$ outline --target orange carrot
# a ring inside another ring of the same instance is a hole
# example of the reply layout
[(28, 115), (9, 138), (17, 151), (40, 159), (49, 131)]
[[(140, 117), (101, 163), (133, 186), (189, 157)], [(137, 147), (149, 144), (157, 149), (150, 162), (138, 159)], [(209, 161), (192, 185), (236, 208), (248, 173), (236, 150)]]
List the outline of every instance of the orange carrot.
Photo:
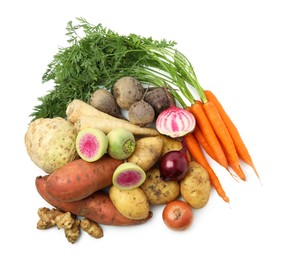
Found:
[(197, 125), (196, 124), (195, 129), (193, 133), (195, 137), (199, 143), (205, 151), (213, 160), (217, 161), (216, 157), (212, 149), (207, 142), (201, 131), (200, 127)]
[(239, 164), (239, 158), (234, 144), (231, 136), (218, 111), (215, 106), (211, 101), (209, 101), (203, 104), (203, 108), (216, 134), (222, 145), (224, 151), (226, 155), (228, 163), (231, 167), (242, 180), (246, 180), (246, 177), (241, 168)]
[(197, 140), (193, 134), (189, 133), (184, 136), (184, 140), (187, 147), (191, 155), (195, 161), (205, 168), (205, 169), (208, 173), (212, 186), (214, 187), (218, 194), (225, 202), (229, 202), (229, 199), (226, 194), (218, 178), (213, 170), (207, 161), (203, 153)]
[(231, 119), (228, 115), (219, 101), (215, 95), (209, 90), (205, 90), (205, 94), (207, 98), (207, 100), (212, 102), (213, 103), (214, 103), (230, 134), (235, 145), (238, 155), (242, 161), (243, 160), (246, 163), (252, 167), (258, 177), (259, 177), (255, 166), (247, 148), (241, 137), (239, 132), (237, 128)]
[(207, 142), (213, 151), (217, 160), (217, 162), (221, 165), (226, 168), (228, 167), (228, 163), (226, 157), (219, 141), (213, 129), (209, 120), (206, 115), (200, 102), (196, 102), (195, 104), (190, 107), (186, 108), (188, 111), (192, 112), (195, 117), (197, 124), (200, 128)]

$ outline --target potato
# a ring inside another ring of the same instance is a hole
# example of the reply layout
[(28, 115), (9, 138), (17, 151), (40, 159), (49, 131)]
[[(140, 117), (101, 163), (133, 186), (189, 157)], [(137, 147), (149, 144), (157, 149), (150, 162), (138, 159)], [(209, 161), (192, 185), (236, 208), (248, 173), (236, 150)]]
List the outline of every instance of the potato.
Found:
[(161, 155), (163, 155), (168, 152), (171, 151), (178, 151), (182, 149), (183, 147), (182, 142), (178, 139), (173, 138), (163, 135), (159, 135), (159, 137), (163, 142), (163, 147)]
[(111, 186), (111, 187), (109, 191), (110, 198), (115, 207), (123, 216), (127, 218), (136, 220), (145, 219), (149, 214), (150, 208), (149, 203), (147, 199), (147, 197), (143, 190), (138, 187), (131, 190), (121, 190), (114, 186)]
[(159, 137), (155, 136), (156, 137), (143, 137), (140, 139), (136, 141), (136, 147), (134, 151), (131, 156), (127, 159), (127, 161), (138, 165), (140, 167), (145, 171), (147, 171), (152, 167), (153, 167), (158, 160), (159, 160), (163, 146), (163, 142)]
[(147, 197), (150, 204), (157, 204), (155, 205), (165, 204), (174, 200), (180, 195), (180, 189), (179, 182), (177, 181), (163, 181), (160, 177), (160, 172), (158, 168), (152, 168), (152, 169), (146, 172), (146, 179), (144, 182), (140, 187), (145, 193)]
[[(163, 141), (163, 146), (161, 154), (161, 156), (167, 153), (167, 152), (174, 151), (178, 151), (182, 149), (183, 147), (182, 141), (180, 139), (176, 138), (172, 138), (168, 136), (162, 135), (157, 136)], [(187, 149), (187, 151), (186, 152), (188, 160), (189, 161), (191, 161), (191, 156)]]
[(201, 208), (205, 206), (208, 202), (210, 196), (211, 186), (210, 180), (207, 171), (199, 164), (197, 162), (191, 161), (189, 164), (189, 171), (185, 177), (180, 181), (180, 190), (181, 194), (185, 201), (189, 203), (191, 207), (196, 208)]

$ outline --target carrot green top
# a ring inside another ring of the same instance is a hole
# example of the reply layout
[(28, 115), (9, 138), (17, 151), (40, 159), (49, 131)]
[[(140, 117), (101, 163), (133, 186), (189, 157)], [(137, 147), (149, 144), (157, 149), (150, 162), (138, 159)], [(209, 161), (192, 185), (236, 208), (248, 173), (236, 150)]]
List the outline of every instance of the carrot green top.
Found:
[(66, 105), (74, 99), (79, 99), (84, 101), (88, 101), (92, 93), (97, 89), (103, 87), (110, 90), (115, 82), (120, 78), (124, 76), (133, 76), (143, 83), (155, 86), (167, 86), (177, 101), (183, 107), (189, 106), (188, 102), (194, 105), (195, 101), (189, 87), (190, 84), (196, 89), (202, 101), (205, 102), (206, 98), (203, 90), (198, 81), (190, 61), (180, 52), (175, 48), (176, 42), (163, 40), (158, 41), (151, 38), (143, 37), (135, 34), (121, 35), (109, 29), (105, 28), (100, 24), (96, 25), (92, 25), (82, 18), (77, 18), (78, 24), (74, 25), (69, 21), (66, 28), (68, 40), (68, 46), (59, 48), (58, 52), (53, 56), (53, 60), (49, 63), (45, 72), (42, 78), (43, 82), (53, 81), (54, 87), (44, 96), (38, 98), (40, 104), (36, 106), (31, 114), (33, 120), (40, 117), (53, 117), (58, 116), (65, 117)]

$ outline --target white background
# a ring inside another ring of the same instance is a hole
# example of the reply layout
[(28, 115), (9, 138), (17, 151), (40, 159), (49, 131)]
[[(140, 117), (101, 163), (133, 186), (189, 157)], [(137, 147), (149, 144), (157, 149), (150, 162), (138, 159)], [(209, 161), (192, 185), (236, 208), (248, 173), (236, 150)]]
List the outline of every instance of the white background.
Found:
[[(0, 209), (1, 259), (13, 259), (17, 257), (37, 259), (81, 259), (85, 257), (96, 259), (114, 258), (119, 259), (240, 259), (285, 259), (284, 244), (284, 182), (285, 178), (284, 165), (284, 97), (282, 91), (285, 86), (285, 50), (284, 30), (285, 20), (283, 1), (272, 0), (266, 1), (228, 1), (178, 1), (125, 1), (89, 1), (85, 0), (75, 1), (30, 1), (0, 1), (0, 22), (1, 30), (0, 53), (1, 74), (0, 79), (1, 91), (1, 152)], [(104, 237), (96, 240), (83, 233), (78, 242), (72, 245), (66, 239), (62, 230), (53, 229), (44, 231), (36, 230), (36, 224), (38, 220), (37, 209), (43, 206), (48, 206), (37, 193), (34, 183), (36, 176), (44, 174), (30, 160), (24, 147), (24, 135), (30, 120), (29, 115), (37, 102), (37, 98), (45, 94), (51, 85), (42, 85), (41, 77), (59, 46), (66, 46), (65, 28), (68, 21), (83, 17), (93, 24), (100, 23), (122, 34), (134, 33), (159, 39), (164, 38), (178, 42), (176, 47), (188, 57), (193, 65), (201, 85), (212, 90), (219, 98), (236, 124), (248, 147), (261, 177), (262, 185), (249, 167), (244, 168), (249, 181), (241, 184), (233, 180), (226, 171), (213, 164), (215, 170), (231, 200), (230, 206), (224, 202), (213, 192), (207, 207), (194, 211), (194, 222), (189, 230), (182, 232), (173, 232), (163, 224), (161, 215), (162, 207), (153, 207), (154, 217), (144, 225), (132, 227), (119, 227), (103, 226)]]

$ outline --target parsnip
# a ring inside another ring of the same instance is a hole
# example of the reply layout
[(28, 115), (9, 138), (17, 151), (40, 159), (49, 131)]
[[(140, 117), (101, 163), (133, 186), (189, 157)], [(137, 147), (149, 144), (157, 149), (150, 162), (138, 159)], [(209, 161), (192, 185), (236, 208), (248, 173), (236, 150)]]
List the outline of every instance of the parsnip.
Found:
[(95, 116), (81, 116), (74, 124), (75, 130), (79, 131), (85, 128), (96, 128), (101, 130), (106, 134), (107, 134), (112, 130), (118, 128), (124, 128), (130, 131), (135, 135), (151, 136), (155, 136), (159, 134), (156, 129), (152, 128), (140, 127), (133, 124), (125, 120), (121, 119), (114, 118), (110, 120), (110, 119), (94, 117)]
[(113, 116), (108, 115), (108, 114), (101, 111), (92, 106), (87, 103), (83, 101), (78, 99), (75, 99), (69, 103), (66, 110), (66, 114), (68, 119), (71, 123), (75, 123), (81, 116), (90, 116), (95, 117), (99, 119), (104, 118), (111, 120), (113, 119)]
[(116, 128), (125, 128), (131, 131), (135, 135), (139, 135), (154, 136), (159, 134), (157, 130), (153, 128), (144, 127), (140, 127), (133, 124), (126, 120), (117, 118), (100, 111), (88, 104), (80, 100), (74, 99), (67, 107), (66, 114), (70, 122), (73, 123), (77, 131), (81, 130), (88, 127), (95, 128), (102, 130), (104, 133), (108, 134), (112, 130)]

